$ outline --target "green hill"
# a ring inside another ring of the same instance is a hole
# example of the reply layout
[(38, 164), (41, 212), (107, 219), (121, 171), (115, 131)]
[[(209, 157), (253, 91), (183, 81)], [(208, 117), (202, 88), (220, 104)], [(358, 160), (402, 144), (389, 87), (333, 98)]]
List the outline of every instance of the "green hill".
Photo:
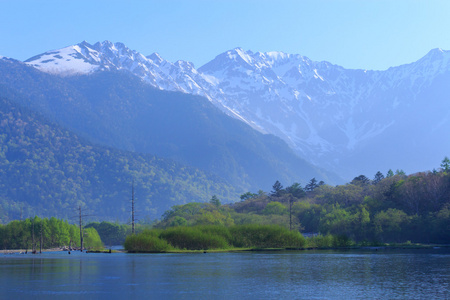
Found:
[(131, 205), (131, 181), (135, 180), (135, 194), (138, 219), (155, 218), (174, 205), (196, 201), (207, 201), (215, 194), (224, 201), (231, 201), (238, 198), (236, 191), (222, 179), (194, 168), (186, 166), (174, 161), (150, 155), (117, 150), (93, 145), (80, 137), (48, 121), (41, 116), (6, 99), (0, 98), (0, 221), (3, 223), (11, 220), (33, 216), (67, 218), (76, 215), (75, 209), (81, 205), (85, 211), (96, 219), (126, 222), (129, 218)]

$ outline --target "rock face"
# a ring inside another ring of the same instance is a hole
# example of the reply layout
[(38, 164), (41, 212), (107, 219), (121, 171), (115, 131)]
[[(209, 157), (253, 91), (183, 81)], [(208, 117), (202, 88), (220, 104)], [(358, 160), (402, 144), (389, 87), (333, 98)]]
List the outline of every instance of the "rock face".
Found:
[(450, 152), (450, 140), (447, 135), (450, 124), (450, 52), (439, 49), (432, 50), (424, 57), (416, 62), (382, 71), (351, 70), (325, 62), (315, 62), (303, 56), (279, 52), (255, 53), (238, 48), (225, 52), (196, 70), (192, 63), (186, 61), (168, 62), (155, 53), (147, 57), (120, 44), (106, 41), (92, 45), (84, 43), (45, 53), (29, 59), (26, 63), (46, 72), (67, 75), (84, 74), (102, 70), (127, 70), (153, 86), (163, 90), (175, 91), (204, 96), (222, 110), (264, 133), (271, 133), (282, 138), (301, 156), (317, 165), (336, 172), (348, 179), (363, 173), (370, 177), (378, 170), (385, 172), (389, 169), (404, 169), (407, 173), (432, 169)]

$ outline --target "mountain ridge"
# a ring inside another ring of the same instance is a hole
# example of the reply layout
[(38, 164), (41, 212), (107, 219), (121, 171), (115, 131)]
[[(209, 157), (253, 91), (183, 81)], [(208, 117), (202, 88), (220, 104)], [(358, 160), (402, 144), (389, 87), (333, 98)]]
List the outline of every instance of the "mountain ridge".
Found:
[(129, 72), (114, 71), (108, 72), (98, 72), (89, 75), (62, 77), (44, 73), (23, 63), (0, 64), (0, 84), (8, 87), (3, 90), (4, 96), (15, 99), (22, 105), (42, 113), (54, 121), (93, 143), (105, 145), (123, 150), (151, 154), (173, 159), (217, 175), (244, 192), (249, 190), (268, 189), (277, 179), (287, 184), (296, 181), (306, 182), (313, 177), (332, 183), (339, 181), (338, 177), (310, 165), (305, 161), (297, 157), (294, 153), (281, 139), (261, 134), (241, 122), (223, 114), (217, 107), (204, 98), (183, 93), (158, 90), (150, 86)]
[[(339, 172), (348, 178), (359, 173), (375, 173), (378, 169), (367, 164), (359, 165), (365, 152), (371, 152), (366, 145), (379, 137), (386, 139), (401, 127), (416, 126), (412, 120), (420, 116), (420, 106), (427, 102), (423, 92), (442, 76), (450, 76), (450, 52), (435, 48), (418, 61), (380, 71), (344, 68), (325, 61), (315, 62), (304, 56), (279, 52), (254, 52), (235, 48), (221, 54), (198, 69), (188, 62), (171, 63), (162, 59), (159, 55), (139, 56), (137, 62), (129, 55), (121, 56), (123, 61), (114, 68), (127, 70), (156, 88), (204, 96), (223, 111), (245, 122), (261, 132), (273, 134), (283, 139), (300, 155), (318, 165)], [(403, 159), (401, 149), (397, 148), (391, 154), (380, 148), (372, 163), (382, 169), (391, 168), (404, 168), (411, 172), (430, 168), (430, 160), (416, 166)], [(383, 161), (388, 154), (399, 159), (398, 163), (389, 165)], [(437, 121), (432, 117), (430, 121), (447, 125), (449, 121), (439, 113)], [(99, 49), (100, 45), (112, 47), (112, 42), (95, 43), (91, 48)], [(433, 161), (439, 161), (443, 152), (432, 153)], [(397, 139), (402, 143), (412, 144), (398, 133)], [(440, 85), (439, 89), (445, 94), (446, 86)], [(408, 160), (418, 160), (417, 156), (411, 155)], [(33, 64), (40, 69), (51, 66), (39, 65)], [(433, 101), (432, 105), (443, 106)], [(113, 47), (127, 47), (122, 44)], [(444, 150), (449, 151), (447, 143)], [(151, 58), (157, 60), (157, 65)], [(350, 157), (355, 157), (354, 163)]]
[(234, 201), (238, 195), (237, 190), (217, 176), (179, 163), (168, 159), (146, 154), (124, 151), (93, 144), (56, 124), (32, 110), (23, 107), (5, 98), (0, 97), (0, 188), (0, 206), (1, 212), (0, 223), (20, 218), (22, 214), (27, 218), (32, 216), (71, 218), (78, 206), (92, 213), (94, 219), (128, 222), (131, 214), (129, 202), (132, 180), (135, 184), (136, 204), (140, 220), (158, 218), (174, 205), (184, 204), (194, 201), (208, 202), (212, 194), (216, 194), (224, 202)]

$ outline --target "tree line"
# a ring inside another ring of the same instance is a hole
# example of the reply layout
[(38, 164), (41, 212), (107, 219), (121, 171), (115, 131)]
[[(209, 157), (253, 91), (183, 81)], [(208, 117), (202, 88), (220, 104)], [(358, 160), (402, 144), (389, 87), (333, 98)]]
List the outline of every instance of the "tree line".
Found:
[[(28, 218), (24, 220), (14, 220), (5, 225), (0, 225), (0, 245), (1, 249), (28, 249), (32, 250), (47, 249), (63, 247), (70, 247), (79, 248), (81, 243), (79, 226), (71, 224), (64, 220), (53, 218), (40, 218), (36, 216), (33, 218)], [(83, 228), (83, 236), (84, 248), (89, 249), (96, 249), (103, 248), (103, 244), (99, 235), (95, 228), (92, 227), (88, 228)]]
[(165, 213), (155, 227), (162, 228), (177, 226), (215, 225), (229, 226), (248, 224), (275, 224), (310, 235), (332, 235), (346, 237), (358, 243), (386, 243), (399, 242), (450, 243), (450, 161), (446, 156), (441, 164), (439, 171), (435, 170), (407, 175), (401, 170), (394, 171), (390, 170), (385, 175), (378, 171), (372, 180), (362, 174), (345, 185), (330, 186), (313, 178), (304, 187), (297, 182), (285, 188), (278, 180), (274, 183), (272, 191), (266, 192), (261, 190), (256, 193), (247, 192), (241, 195), (241, 201), (223, 206), (217, 196), (212, 197), (210, 203), (190, 203), (173, 207)]

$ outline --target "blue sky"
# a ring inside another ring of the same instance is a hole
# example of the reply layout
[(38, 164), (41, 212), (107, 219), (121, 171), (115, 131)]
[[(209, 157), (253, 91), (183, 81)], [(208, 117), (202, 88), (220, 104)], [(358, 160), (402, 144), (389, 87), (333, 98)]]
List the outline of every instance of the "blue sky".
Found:
[(106, 40), (124, 43), (129, 47), (146, 55), (156, 52), (169, 61), (184, 60), (192, 61), (198, 68), (219, 54), (235, 47), (239, 47), (256, 52), (277, 51), (303, 55), (318, 61), (324, 60), (349, 68), (382, 69), (416, 61), (433, 48), (450, 49), (450, 1), (444, 0), (313, 0), (309, 1), (265, 0), (220, 0), (102, 1), (72, 1), (0, 0), (0, 55), (23, 60), (46, 51), (60, 48), (86, 40), (90, 43)]

